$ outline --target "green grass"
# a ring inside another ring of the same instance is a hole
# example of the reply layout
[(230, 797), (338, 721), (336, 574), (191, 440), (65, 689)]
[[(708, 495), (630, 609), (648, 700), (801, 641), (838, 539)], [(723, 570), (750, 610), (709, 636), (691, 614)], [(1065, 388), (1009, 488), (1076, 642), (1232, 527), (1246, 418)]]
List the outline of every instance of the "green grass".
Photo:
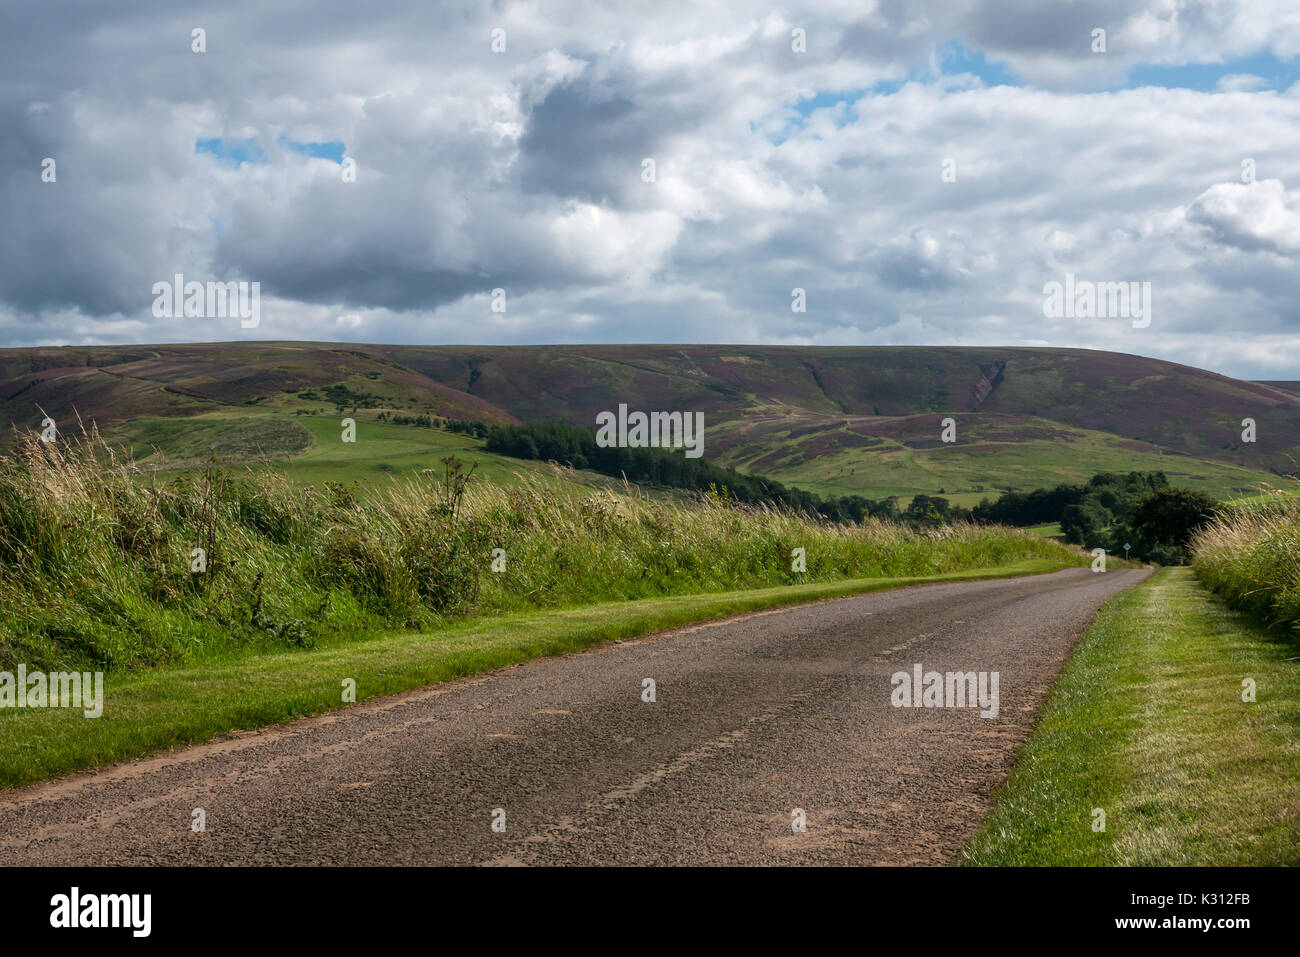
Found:
[(1273, 505), (1277, 504), (1279, 500), (1300, 499), (1300, 488), (1275, 488), (1270, 485), (1267, 489), (1256, 494), (1229, 500), (1225, 504), (1232, 506), (1244, 506)]
[(528, 462), (483, 452), (483, 440), (464, 434), (407, 425), (396, 425), (374, 421), (374, 413), (360, 412), (351, 416), (356, 422), (356, 443), (343, 443), (340, 416), (303, 416), (298, 418), (312, 433), (315, 442), (307, 452), (276, 464), (276, 468), (296, 485), (321, 484), (327, 481), (346, 483), (356, 480), (371, 488), (391, 484), (392, 479), (416, 476), (426, 469), (441, 470), (440, 460), (450, 454), (475, 465), (478, 480), (502, 486), (516, 486), (527, 477), (548, 484), (601, 484), (583, 481), (587, 474), (566, 470), (565, 479), (557, 478), (554, 469), (542, 462)]
[[(484, 452), (483, 440), (461, 433), (377, 421), (377, 410), (327, 414), (293, 415), (272, 409), (222, 410), (182, 419), (142, 419), (116, 429), (105, 439), (130, 451), (139, 464), (168, 473), (187, 471), (208, 461), (213, 454), (226, 465), (266, 463), (299, 487), (358, 481), (363, 495), (390, 484), (393, 479), (416, 476), (426, 469), (441, 469), (440, 460), (450, 454), (476, 464), (479, 479), (503, 486), (517, 485), (527, 479), (549, 484), (600, 487), (612, 485), (613, 481), (591, 472), (558, 471), (547, 463), (519, 460)], [(355, 442), (343, 443), (341, 420), (351, 417), (356, 422)]]
[[(1011, 776), (995, 795), (995, 807), (964, 857), (966, 865), (1300, 865), (1300, 672), (1296, 642), (1265, 631), (1213, 599), (1186, 568), (1173, 568), (1107, 602), (1059, 676), (1033, 735), (1023, 747)], [(1241, 701), (1245, 677), (1256, 681), (1257, 702)], [(1092, 831), (1094, 808), (1105, 811), (1105, 832)]]
[(1199, 578), (1232, 606), (1246, 610), (1268, 625), (1300, 635), (1300, 502), (1287, 495), (1275, 493), (1265, 501), (1236, 506), (1222, 511), (1209, 526), (1199, 531), (1192, 543), (1193, 565)]
[[(1066, 426), (1046, 420), (1026, 419), (1024, 425), (1067, 432), (1072, 438), (1035, 438), (989, 441), (974, 436), (965, 447), (962, 443), (934, 448), (912, 448), (887, 438), (876, 448), (851, 448), (806, 459), (800, 444), (820, 437), (821, 433), (792, 441), (782, 433), (730, 447), (719, 462), (824, 495), (859, 494), (870, 498), (899, 497), (903, 508), (914, 494), (941, 494), (954, 503), (970, 507), (986, 497), (995, 501), (1003, 490), (1024, 490), (1085, 482), (1097, 472), (1164, 471), (1173, 485), (1203, 491), (1219, 499), (1231, 498), (1278, 480), (1272, 473), (1185, 455), (1172, 456), (1141, 448), (1114, 434)], [(779, 462), (764, 459), (773, 451), (786, 453)]]
[(1026, 531), (1049, 539), (1064, 540), (1064, 536), (1059, 523), (1050, 523), (1041, 525), (1026, 527)]
[(118, 433), (120, 444), (131, 451), (138, 461), (167, 462), (176, 466), (205, 462), (213, 454), (226, 461), (249, 461), (270, 459), (304, 453), (313, 441), (309, 431), (297, 418), (256, 413), (246, 414), (237, 411), (223, 410), (185, 418), (157, 418), (136, 420)]
[[(1069, 437), (1008, 439), (1006, 426), (975, 426), (969, 444), (917, 450), (886, 438), (875, 448), (852, 448), (806, 458), (803, 445), (837, 429), (791, 438), (788, 432), (748, 436), (717, 460), (825, 496), (856, 494), (874, 498), (897, 496), (903, 509), (916, 493), (941, 494), (954, 504), (971, 507), (1008, 489), (1024, 490), (1085, 481), (1098, 471), (1164, 470), (1174, 485), (1205, 491), (1220, 499), (1239, 496), (1278, 479), (1275, 475), (1220, 462), (1136, 448), (1129, 441), (1109, 433), (1068, 427), (1043, 419), (1025, 419), (1025, 428), (1051, 429)], [(156, 464), (160, 459), (143, 457), (155, 445), (164, 451), (167, 462), (186, 467), (205, 460), (211, 450), (226, 462), (270, 461), (297, 485), (352, 481), (377, 482), (436, 466), (440, 455), (474, 456), (485, 479), (502, 484), (517, 484), (519, 475), (554, 477), (546, 463), (518, 460), (482, 452), (483, 441), (461, 434), (376, 421), (379, 408), (320, 414), (323, 403), (279, 394), (258, 405), (224, 407), (188, 418), (143, 418), (117, 427), (109, 438), (131, 444), (143, 460)], [(721, 439), (747, 426), (743, 419), (712, 424), (709, 435)], [(357, 420), (357, 443), (341, 442), (340, 421), (346, 416)], [(566, 480), (600, 486), (603, 476), (569, 470)], [(979, 433), (993, 427), (999, 438), (988, 440)], [(785, 454), (776, 462), (766, 458), (773, 453)], [(356, 388), (374, 387), (364, 379)]]
[(90, 720), (74, 709), (0, 709), (0, 787), (9, 787), (207, 739), (226, 732), (279, 723), (341, 707), (343, 679), (354, 679), (359, 702), (547, 655), (561, 654), (601, 642), (753, 611), (923, 583), (1033, 574), (1057, 570), (1064, 563), (1049, 559), (1033, 559), (998, 568), (974, 569), (910, 578), (862, 579), (603, 604), (581, 609), (553, 610), (456, 623), (433, 633), (397, 633), (310, 651), (264, 655), (241, 661), (106, 676), (104, 715)]
[[(158, 476), (112, 461), (110, 450), (90, 438), (44, 445), (32, 439), (0, 463), (0, 669), (105, 671), (110, 696), (105, 717), (91, 720), (59, 709), (0, 713), (0, 781), (19, 782), (339, 706), (339, 681), (355, 677), (364, 699), (610, 638), (763, 607), (923, 581), (1029, 572), (1087, 563), (1085, 557), (1027, 532), (995, 527), (963, 526), (917, 530), (874, 520), (846, 527), (776, 509), (740, 507), (715, 494), (688, 500), (584, 487), (552, 473), (518, 476), (513, 485), (416, 468), (474, 440), (431, 430), (358, 421), (358, 443), (339, 443), (333, 420), (301, 417), (315, 438), (303, 467), (356, 469), (359, 461), (392, 460), (404, 474), (365, 480), (354, 492), (319, 480), (304, 484), (269, 466), (229, 471), (214, 467)], [(195, 574), (189, 559), (196, 545), (206, 549), (207, 569)], [(506, 550), (505, 570), (489, 570), (496, 548)], [(806, 569), (791, 568), (795, 548), (805, 551)]]
[[(916, 577), (1044, 558), (1075, 564), (1083, 560), (1056, 543), (1011, 529), (971, 526), (917, 530), (877, 521), (842, 527), (780, 510), (739, 506), (716, 495), (677, 500), (584, 487), (557, 477), (521, 477), (513, 487), (445, 471), (363, 482), (356, 488), (296, 484), (274, 468), (192, 471), (170, 476), (149, 475), (105, 462), (110, 451), (91, 441), (64, 440), (50, 447), (31, 439), (18, 458), (0, 459), (0, 668), (119, 670), (231, 660), (296, 647), (326, 647), (398, 628), (437, 628), (462, 618), (677, 595), (862, 578)], [(322, 454), (347, 463), (352, 443), (318, 444)], [(383, 444), (385, 434), (367, 435), (359, 425), (359, 443)], [(804, 549), (806, 568), (792, 568), (794, 549)], [(205, 568), (191, 565), (196, 548), (205, 554)], [(504, 551), (505, 568), (491, 567)]]

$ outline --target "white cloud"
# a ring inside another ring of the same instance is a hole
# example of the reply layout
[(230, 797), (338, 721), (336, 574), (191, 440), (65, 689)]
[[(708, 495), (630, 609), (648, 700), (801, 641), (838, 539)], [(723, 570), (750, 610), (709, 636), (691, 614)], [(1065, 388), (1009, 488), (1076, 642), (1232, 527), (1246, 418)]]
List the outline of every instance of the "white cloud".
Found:
[(1300, 252), (1300, 194), (1288, 191), (1279, 179), (1267, 179), (1249, 183), (1218, 183), (1206, 190), (1187, 208), (1187, 218), (1192, 222), (1206, 227), (1218, 242), (1247, 250), (1268, 250), (1287, 256)]
[(1251, 74), (1232, 74), (1221, 77), (1216, 84), (1216, 89), (1220, 92), (1253, 92), (1267, 87), (1267, 82), (1261, 77)]
[[(210, 54), (194, 55), (171, 7), (148, 3), (111, 21), (94, 9), (75, 22), (38, 6), (0, 40), (0, 155), (9, 174), (0, 181), (0, 331), (6, 344), (258, 337), (415, 341), (1045, 342), (1137, 351), (1182, 360), (1207, 353), (1222, 372), (1277, 371), (1275, 349), (1292, 342), (1300, 323), (1300, 217), (1283, 183), (1300, 183), (1300, 96), (1262, 92), (1253, 74), (1226, 76), (1216, 93), (1155, 88), (1094, 93), (1138, 63), (1221, 62), (1265, 50), (1281, 58), (1300, 53), (1300, 12), (1292, 2), (1225, 3), (975, 0), (937, 6), (909, 0), (863, 6), (830, 0), (756, 18), (750, 5), (670, 2), (628, 13), (599, 3), (509, 4), (456, 13), (422, 4), (322, 5), (305, 24), (298, 9), (248, 1), (224, 4), (208, 25)], [(148, 313), (151, 282), (177, 272), (263, 281), (265, 323), (255, 333), (157, 322)], [(1149, 330), (1042, 321), (1041, 285), (1067, 271), (1097, 281), (1153, 281), (1158, 312)], [(1023, 76), (1031, 86), (989, 88), (973, 74), (957, 79), (925, 71), (954, 40)], [(281, 135), (295, 141), (341, 140), (358, 164), (358, 182), (343, 183), (334, 164), (280, 148)], [(269, 162), (235, 167), (193, 150), (196, 139), (256, 138)], [(497, 286), (509, 289), (509, 314), (491, 314), (486, 295)], [(796, 105), (820, 93), (840, 102), (804, 117)], [(1246, 157), (1258, 164), (1258, 184), (1232, 183)], [(41, 157), (58, 158), (58, 183), (39, 182)], [(507, 54), (489, 51), (489, 29), (506, 27)], [(790, 313), (790, 288), (807, 289), (808, 313)], [(1108, 29), (1108, 53), (1090, 53), (1091, 29)], [(807, 53), (790, 50), (791, 27), (807, 30)], [(656, 159), (658, 182), (641, 181), (643, 158)], [(940, 181), (943, 159), (956, 159), (957, 182)]]

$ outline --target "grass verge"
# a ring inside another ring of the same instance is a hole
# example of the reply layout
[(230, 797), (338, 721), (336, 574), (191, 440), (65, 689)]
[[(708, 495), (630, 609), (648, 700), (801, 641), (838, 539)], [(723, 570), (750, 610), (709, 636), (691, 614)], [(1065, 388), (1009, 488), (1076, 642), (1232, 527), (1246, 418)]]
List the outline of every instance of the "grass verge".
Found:
[(1232, 606), (1247, 611), (1271, 627), (1291, 630), (1300, 637), (1300, 502), (1279, 493), (1273, 493), (1267, 501), (1225, 509), (1206, 527), (1201, 529), (1192, 541), (1193, 566), (1199, 579)]
[(219, 665), (154, 669), (133, 673), (110, 673), (106, 678), (104, 713), (92, 720), (71, 709), (0, 710), (0, 787), (11, 787), (176, 746), (203, 741), (227, 732), (279, 723), (341, 707), (343, 679), (355, 679), (357, 701), (384, 696), (547, 655), (562, 654), (605, 641), (772, 608), (917, 584), (1036, 574), (1067, 567), (1063, 561), (1032, 559), (996, 568), (974, 569), (920, 577), (859, 579), (601, 604), (579, 609), (539, 611), (461, 622), (434, 633), (395, 633), (365, 641), (311, 650), (266, 655)]
[(401, 630), (438, 631), (457, 622), (542, 610), (853, 579), (917, 577), (1038, 559), (1082, 564), (1087, 560), (1055, 543), (1014, 529), (966, 524), (918, 527), (870, 518), (859, 524), (839, 524), (779, 507), (738, 503), (724, 488), (674, 500), (648, 496), (632, 485), (619, 492), (523, 475), (511, 487), (480, 481), (473, 469), (448, 456), (441, 471), (382, 482), (363, 495), (356, 483), (299, 488), (270, 468), (228, 470), (215, 463), (176, 475), (145, 474), (92, 433), (47, 444), (27, 434), (12, 456), (0, 456), (0, 670), (129, 672), (154, 667), (214, 666), (291, 649), (319, 649)]
[[(962, 862), (979, 865), (1300, 865), (1300, 676), (1295, 640), (1264, 630), (1212, 598), (1187, 568), (1170, 568), (1107, 603), (1059, 676), (1035, 731), (1022, 750), (1012, 774), (995, 795), (995, 807)], [(1256, 702), (1242, 702), (1245, 678), (1256, 681)], [(1094, 808), (1105, 812), (1105, 832), (1093, 832)]]

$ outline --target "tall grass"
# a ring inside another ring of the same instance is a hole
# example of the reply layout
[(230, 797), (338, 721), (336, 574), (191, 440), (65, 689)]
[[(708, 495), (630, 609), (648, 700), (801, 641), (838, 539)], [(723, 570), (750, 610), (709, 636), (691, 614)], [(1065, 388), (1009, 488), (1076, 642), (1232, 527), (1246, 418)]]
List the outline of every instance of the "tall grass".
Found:
[[(877, 521), (850, 527), (772, 508), (739, 506), (717, 491), (690, 501), (652, 499), (629, 487), (622, 492), (557, 491), (534, 480), (509, 488), (478, 482), (458, 463), (358, 495), (356, 485), (295, 489), (273, 468), (226, 470), (214, 464), (165, 481), (120, 458), (93, 433), (47, 445), (30, 436), (0, 462), (0, 666), (134, 668), (167, 662), (187, 662), (347, 640), (396, 627), (424, 630), (469, 615), (848, 578), (912, 576), (1003, 565), (1035, 557), (1080, 561), (1061, 546), (1026, 533), (997, 527), (960, 526), (918, 531)], [(792, 571), (792, 549), (805, 548), (806, 572)], [(492, 571), (494, 549), (504, 549), (504, 570)]]
[(1194, 537), (1191, 546), (1194, 568), (1200, 580), (1234, 606), (1249, 611), (1268, 624), (1300, 632), (1300, 502), (1280, 495), (1269, 501), (1228, 508)]

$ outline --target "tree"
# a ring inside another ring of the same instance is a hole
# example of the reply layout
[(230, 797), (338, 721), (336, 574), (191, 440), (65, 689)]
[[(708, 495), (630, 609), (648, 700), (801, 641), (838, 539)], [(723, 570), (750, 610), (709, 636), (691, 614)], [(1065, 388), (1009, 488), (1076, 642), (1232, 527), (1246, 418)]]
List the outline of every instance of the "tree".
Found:
[(1203, 492), (1165, 486), (1141, 499), (1133, 511), (1130, 523), (1139, 534), (1156, 545), (1172, 546), (1185, 554), (1193, 533), (1208, 522), (1216, 514), (1218, 503)]
[(946, 498), (921, 494), (916, 494), (903, 515), (907, 520), (916, 524), (927, 525), (941, 525), (948, 524), (950, 512), (950, 503)]
[(1061, 514), (1060, 527), (1067, 542), (1080, 545), (1087, 545), (1095, 541), (1096, 537), (1111, 523), (1113, 515), (1094, 499), (1086, 499), (1080, 504), (1066, 505)]

